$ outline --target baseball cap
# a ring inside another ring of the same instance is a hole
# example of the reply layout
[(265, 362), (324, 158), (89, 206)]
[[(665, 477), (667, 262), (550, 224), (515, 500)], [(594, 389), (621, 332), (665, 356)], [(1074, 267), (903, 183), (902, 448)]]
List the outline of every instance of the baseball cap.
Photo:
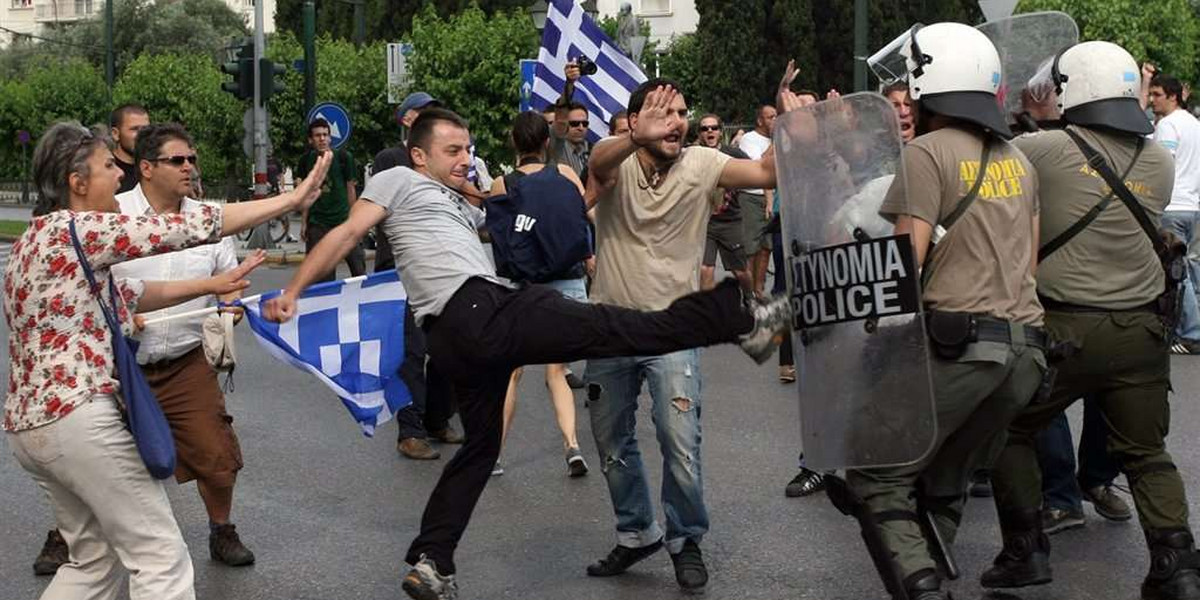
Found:
[(403, 101), (396, 113), (398, 120), (404, 116), (410, 110), (419, 109), (427, 106), (431, 104), (440, 104), (436, 99), (426, 92), (415, 92), (408, 95)]

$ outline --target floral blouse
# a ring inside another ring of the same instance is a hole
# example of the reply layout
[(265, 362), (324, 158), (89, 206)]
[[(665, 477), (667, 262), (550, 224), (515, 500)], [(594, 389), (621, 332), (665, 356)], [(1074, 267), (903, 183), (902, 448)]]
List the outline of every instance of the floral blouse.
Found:
[[(200, 210), (183, 214), (135, 217), (115, 213), (58, 211), (36, 218), (13, 246), (4, 276), (3, 307), (9, 331), (9, 384), (4, 406), (4, 430), (17, 432), (51, 424), (98, 394), (115, 394), (120, 390), (113, 363), (112, 336), (95, 295), (90, 290), (70, 237), (69, 221), (75, 219), (76, 231), (106, 301), (110, 302), (108, 282), (112, 264), (221, 240), (222, 208), (208, 203)], [(117, 316), (128, 335), (132, 327), (131, 315), (144, 289), (138, 280), (122, 280), (116, 283), (120, 297)]]

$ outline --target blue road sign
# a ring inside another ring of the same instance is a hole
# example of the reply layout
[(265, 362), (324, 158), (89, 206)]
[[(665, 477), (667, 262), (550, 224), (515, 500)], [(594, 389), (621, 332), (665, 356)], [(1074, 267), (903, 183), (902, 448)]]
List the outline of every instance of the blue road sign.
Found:
[(352, 123), (347, 110), (339, 104), (331, 102), (326, 102), (315, 105), (308, 115), (306, 122), (310, 123), (320, 117), (330, 124), (331, 148), (339, 149), (350, 140), (352, 129)]
[(533, 95), (534, 76), (537, 60), (523, 59), (520, 61), (521, 79), (521, 85), (519, 97), (519, 109), (521, 112), (533, 110), (532, 102)]

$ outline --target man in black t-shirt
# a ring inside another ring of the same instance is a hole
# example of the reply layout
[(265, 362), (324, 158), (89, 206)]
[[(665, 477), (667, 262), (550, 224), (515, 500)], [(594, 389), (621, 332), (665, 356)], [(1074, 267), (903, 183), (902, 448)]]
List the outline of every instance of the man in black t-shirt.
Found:
[(150, 123), (147, 110), (140, 105), (130, 103), (119, 106), (110, 113), (111, 138), (117, 143), (113, 152), (116, 164), (122, 171), (123, 175), (117, 193), (119, 194), (133, 189), (139, 183), (139, 171), (136, 165), (133, 155), (136, 138), (138, 131)]
[[(720, 253), (722, 265), (736, 277), (743, 288), (749, 292), (752, 284), (744, 254), (741, 212), (735, 190), (716, 189), (712, 193), (722, 195), (722, 200), (710, 217), (700, 275), (702, 289), (714, 288), (714, 276), (717, 257)], [(706, 114), (699, 121), (698, 145), (715, 148), (732, 157), (744, 159), (749, 158), (740, 149), (722, 144), (722, 122), (716, 114)]]

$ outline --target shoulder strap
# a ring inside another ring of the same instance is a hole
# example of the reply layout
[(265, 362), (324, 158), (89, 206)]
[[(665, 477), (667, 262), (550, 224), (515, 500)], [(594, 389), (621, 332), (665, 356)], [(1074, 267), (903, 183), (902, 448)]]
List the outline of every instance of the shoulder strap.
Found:
[(113, 304), (112, 310), (104, 302), (103, 295), (97, 283), (92, 269), (83, 250), (76, 231), (75, 222), (73, 217), (69, 223), (70, 237), (83, 271), (91, 289), (96, 298), (114, 336), (115, 341), (124, 337), (114, 313), (115, 309), (116, 290), (113, 277), (109, 277), (109, 291)]
[(985, 139), (981, 157), (979, 171), (973, 186), (959, 202), (954, 211), (947, 216), (939, 225), (944, 231), (948, 231), (966, 212), (976, 200), (989, 165), (993, 141)]
[[(1040, 248), (1038, 259), (1039, 263), (1044, 262), (1046, 258), (1065, 245), (1072, 239), (1088, 227), (1109, 205), (1116, 196), (1115, 192), (1111, 191), (1075, 223), (1066, 230)], [(1123, 182), (1132, 170), (1145, 147), (1145, 140), (1141, 137), (1137, 137), (1137, 147), (1131, 161), (1121, 176)]]
[(1087, 158), (1088, 165), (1097, 171), (1108, 184), (1112, 191), (1123, 202), (1133, 215), (1149, 239), (1156, 253), (1160, 256), (1168, 255), (1168, 250), (1159, 236), (1155, 227), (1141, 204), (1125, 184), (1112, 170), (1103, 156), (1102, 156), (1076, 133), (1068, 129), (1067, 133)]
[(922, 285), (929, 280), (929, 268), (936, 245), (946, 236), (949, 230), (966, 212), (976, 200), (983, 181), (986, 175), (990, 160), (993, 141), (989, 139), (984, 139), (979, 168), (976, 179), (969, 191), (958, 203), (953, 211), (942, 221), (935, 225), (930, 247), (926, 253), (921, 272), (921, 279)]

